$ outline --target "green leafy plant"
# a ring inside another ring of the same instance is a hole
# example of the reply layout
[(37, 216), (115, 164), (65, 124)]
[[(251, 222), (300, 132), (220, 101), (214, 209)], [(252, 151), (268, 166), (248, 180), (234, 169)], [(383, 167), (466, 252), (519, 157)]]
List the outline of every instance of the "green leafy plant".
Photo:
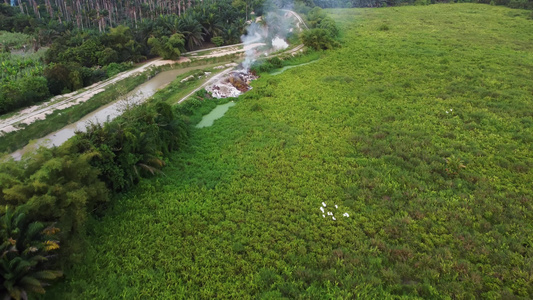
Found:
[(211, 42), (216, 46), (218, 47), (223, 45), (224, 44), (224, 40), (223, 37), (219, 36), (218, 36), (211, 38)]
[(42, 223), (35, 221), (31, 222), (27, 219), (22, 207), (15, 209), (7, 206), (0, 220), (1, 227), (0, 232), (2, 243), (0, 246), (0, 271), (2, 278), (2, 284), (0, 288), (0, 293), (4, 299), (28, 299), (28, 294), (35, 293), (44, 294), (48, 282), (62, 276), (62, 272), (57, 270), (49, 270), (49, 262), (50, 256), (59, 246), (58, 241), (54, 237), (59, 230), (52, 225), (47, 227)]
[(446, 160), (446, 168), (445, 170), (448, 175), (458, 175), (462, 169), (466, 168), (462, 159), (453, 155), (452, 155), (444, 160)]
[(378, 28), (379, 31), (386, 31), (390, 30), (390, 27), (386, 24), (381, 24)]

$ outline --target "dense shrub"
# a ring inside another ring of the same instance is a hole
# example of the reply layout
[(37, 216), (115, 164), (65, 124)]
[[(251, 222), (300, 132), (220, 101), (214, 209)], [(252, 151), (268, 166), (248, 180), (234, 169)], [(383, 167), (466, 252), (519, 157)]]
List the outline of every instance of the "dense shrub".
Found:
[(316, 28), (305, 31), (301, 34), (301, 38), (304, 44), (308, 47), (310, 47), (316, 50), (323, 50), (332, 49), (340, 46), (340, 44), (332, 37), (330, 32), (327, 30), (319, 28)]
[(87, 216), (87, 212), (92, 210), (99, 203), (107, 201), (108, 194), (104, 184), (98, 178), (98, 170), (93, 168), (89, 163), (91, 156), (76, 154), (76, 148), (68, 143), (61, 147), (52, 149), (41, 148), (36, 154), (17, 162), (13, 161), (3, 162), (0, 166), (0, 204), (14, 207), (25, 206), (30, 219), (45, 222), (55, 222), (62, 229), (63, 238), (75, 231), (79, 230)]
[(132, 66), (130, 64), (124, 63), (118, 64), (120, 63), (111, 63), (105, 67), (105, 72), (107, 77), (112, 77), (119, 73), (120, 73), (127, 70)]
[(169, 37), (164, 36), (160, 38), (153, 37), (149, 38), (147, 43), (152, 49), (152, 54), (158, 55), (166, 59), (172, 59), (174, 60), (179, 59), (181, 53), (184, 49), (185, 42), (183, 34), (177, 33)]
[(280, 58), (276, 57), (272, 57), (272, 58), (265, 60), (255, 61), (251, 68), (252, 73), (253, 72), (266, 72), (270, 71), (274, 69), (280, 68), (283, 66), (283, 62)]
[(44, 69), (44, 75), (47, 80), (48, 88), (50, 92), (54, 95), (58, 95), (67, 92), (73, 91), (79, 89), (83, 87), (83, 77), (81, 72), (82, 68), (79, 64), (75, 63), (59, 63), (50, 65)]
[(36, 77), (27, 76), (5, 83), (0, 83), (0, 114), (6, 113), (19, 108), (33, 104), (44, 99), (50, 95), (48, 90), (46, 78), (40, 76)]
[(62, 276), (62, 272), (48, 269), (52, 255), (59, 246), (56, 237), (56, 233), (60, 230), (52, 225), (46, 226), (42, 222), (33, 221), (27, 217), (24, 211), (25, 207), (19, 207), (16, 209), (9, 207), (2, 214), (0, 221), (0, 238), (3, 242), (0, 245), (0, 275), (2, 279), (0, 287), (0, 296), (4, 299), (28, 299), (28, 294), (35, 293), (45, 293), (44, 287), (48, 285), (48, 282), (58, 277)]
[(219, 36), (218, 36), (211, 38), (211, 42), (216, 46), (218, 47), (223, 45), (224, 44), (224, 40), (223, 37)]
[(114, 191), (120, 191), (128, 188), (135, 184), (143, 176), (157, 173), (164, 165), (164, 157), (170, 152), (179, 148), (187, 138), (187, 133), (184, 123), (172, 110), (168, 104), (161, 103), (154, 105), (145, 104), (134, 108), (126, 112), (116, 120), (103, 125), (97, 124), (91, 125), (85, 133), (78, 133), (73, 142), (78, 148), (79, 153), (91, 156), (90, 163), (100, 171), (99, 178), (106, 183), (109, 188)]
[(335, 40), (339, 33), (339, 30), (334, 20), (329, 17), (321, 8), (316, 7), (310, 10), (307, 16), (307, 21), (311, 30), (304, 31), (301, 35), (302, 42), (307, 46), (316, 50), (321, 50), (332, 49), (341, 45)]

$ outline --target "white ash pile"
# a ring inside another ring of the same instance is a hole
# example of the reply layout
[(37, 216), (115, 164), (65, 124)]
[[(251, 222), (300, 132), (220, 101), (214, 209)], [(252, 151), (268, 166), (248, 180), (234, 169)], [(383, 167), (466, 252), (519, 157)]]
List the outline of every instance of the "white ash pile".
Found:
[(218, 81), (206, 87), (206, 91), (211, 93), (214, 98), (220, 98), (237, 97), (243, 93), (251, 89), (250, 85), (251, 81), (259, 78), (246, 70), (239, 70), (237, 71), (233, 71), (226, 76), (222, 78)]

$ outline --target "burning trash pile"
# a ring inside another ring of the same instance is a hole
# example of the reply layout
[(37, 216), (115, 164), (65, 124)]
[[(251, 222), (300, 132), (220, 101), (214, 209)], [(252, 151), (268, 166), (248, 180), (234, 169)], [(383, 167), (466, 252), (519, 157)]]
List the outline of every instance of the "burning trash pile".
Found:
[(206, 91), (210, 93), (214, 98), (220, 98), (237, 97), (243, 93), (251, 89), (250, 85), (251, 81), (259, 78), (246, 70), (240, 70), (238, 71), (232, 71), (229, 75), (222, 78), (222, 79), (215, 83), (206, 87)]
[[(293, 16), (297, 16), (295, 13), (282, 10), (274, 10), (266, 13), (254, 22), (250, 22), (245, 35), (241, 36), (241, 41), (244, 43), (245, 57), (240, 70), (225, 71), (221, 73), (221, 78), (210, 84), (204, 89), (214, 97), (218, 98), (237, 97), (243, 93), (251, 90), (250, 82), (258, 77), (251, 73), (250, 69), (253, 63), (260, 57), (267, 56), (273, 52), (287, 49), (289, 46), (286, 39), (293, 28)], [(266, 21), (266, 25), (258, 20), (264, 18)]]

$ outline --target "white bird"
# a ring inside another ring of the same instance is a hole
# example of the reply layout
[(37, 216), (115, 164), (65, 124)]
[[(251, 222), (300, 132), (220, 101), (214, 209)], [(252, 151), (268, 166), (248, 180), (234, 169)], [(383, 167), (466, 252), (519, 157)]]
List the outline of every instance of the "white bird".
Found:
[(450, 113), (452, 110), (453, 109), (450, 109)]
[(348, 213), (344, 213), (343, 216), (348, 217), (349, 217), (349, 214)]
[(323, 207), (326, 207), (326, 203), (324, 202), (322, 202)]
[(335, 208), (338, 209), (338, 207), (339, 206), (335, 205)]
[(324, 214), (324, 210), (323, 207), (320, 207), (320, 209)]
[(334, 220), (336, 220), (336, 218), (334, 217), (331, 218)]
[(324, 219), (325, 217), (325, 215), (323, 214)]
[(328, 216), (330, 215), (334, 215), (330, 212), (327, 212)]

